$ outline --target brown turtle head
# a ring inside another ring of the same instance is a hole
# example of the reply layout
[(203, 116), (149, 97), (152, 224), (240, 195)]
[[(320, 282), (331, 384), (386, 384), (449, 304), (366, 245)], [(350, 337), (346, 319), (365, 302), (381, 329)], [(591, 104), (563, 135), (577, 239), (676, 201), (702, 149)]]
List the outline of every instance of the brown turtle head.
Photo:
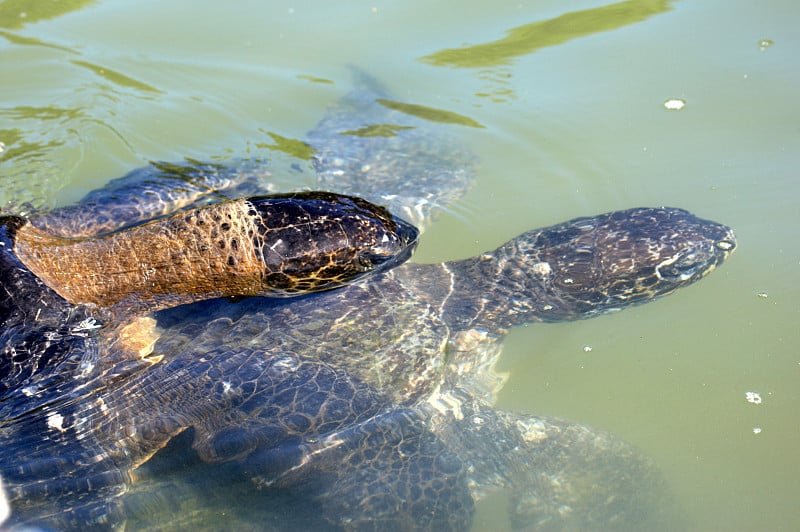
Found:
[(398, 265), (409, 258), (417, 242), (418, 232), (414, 226), (394, 216), (385, 209), (360, 198), (326, 192), (303, 192), (249, 199), (250, 213), (258, 229), (252, 239), (254, 247), (264, 264), (264, 286), (270, 295), (286, 295), (331, 289), (353, 281), (367, 274)]
[(666, 208), (637, 208), (574, 220), (538, 231), (538, 235), (529, 240), (527, 254), (536, 261), (531, 270), (547, 287), (547, 308), (540, 316), (548, 321), (591, 316), (601, 312), (616, 310), (632, 304), (648, 301), (699, 280), (720, 265), (736, 249), (736, 237), (728, 226), (696, 217), (684, 209)]

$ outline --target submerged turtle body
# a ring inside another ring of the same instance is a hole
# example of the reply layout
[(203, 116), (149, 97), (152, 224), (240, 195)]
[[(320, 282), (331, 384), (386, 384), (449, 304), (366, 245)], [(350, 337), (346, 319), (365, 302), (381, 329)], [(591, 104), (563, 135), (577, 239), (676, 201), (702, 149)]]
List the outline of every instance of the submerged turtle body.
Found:
[[(576, 423), (497, 410), (492, 405), (504, 379), (493, 371), (506, 330), (522, 323), (581, 319), (657, 298), (704, 277), (727, 258), (737, 245), (731, 229), (675, 208), (639, 208), (580, 219), (525, 233), (482, 256), (439, 264), (405, 264), (343, 289), (289, 299), (215, 300), (163, 310), (145, 319), (155, 334), (144, 355), (120, 348), (123, 322), (92, 329), (87, 307), (67, 307), (48, 328), (30, 332), (31, 341), (49, 337), (45, 353), (23, 379), (19, 374), (0, 403), (0, 475), (7, 485), (14, 523), (61, 528), (111, 527), (125, 519), (148, 526), (144, 514), (154, 515), (151, 526), (185, 528), (191, 515), (209, 516), (235, 501), (247, 501), (233, 513), (259, 528), (292, 528), (324, 525), (335, 529), (462, 530), (470, 527), (475, 501), (496, 489), (511, 489), (513, 525), (539, 530), (641, 528), (659, 515), (661, 481), (650, 463), (628, 445), (613, 436)], [(323, 186), (347, 193), (359, 192), (424, 226), (434, 211), (464, 192), (471, 178), (467, 156), (436, 140), (422, 121), (390, 110), (371, 89), (350, 94), (309, 137), (319, 155), (315, 169)], [(300, 515), (282, 516), (271, 526), (264, 516), (281, 507), (302, 508)], [(379, 124), (395, 136), (363, 135)], [(184, 514), (174, 508), (195, 501)], [(104, 204), (102, 193), (91, 201)]]
[[(201, 389), (217, 390), (219, 402), (236, 401), (236, 415), (220, 411), (224, 424), (212, 415), (193, 423), (192, 449), (206, 462), (225, 462), (232, 478), (247, 477), (266, 492), (282, 489), (320, 505), (329, 522), (344, 528), (461, 530), (469, 527), (473, 503), (495, 488), (513, 488), (516, 524), (532, 528), (602, 529), (648, 523), (636, 513), (659, 508), (659, 477), (645, 459), (613, 436), (566, 421), (500, 411), (491, 407), (504, 378), (493, 371), (506, 329), (522, 323), (584, 318), (663, 295), (703, 277), (725, 259), (736, 243), (730, 229), (678, 209), (631, 209), (574, 221), (522, 234), (496, 250), (471, 259), (435, 264), (405, 264), (365, 283), (295, 301), (218, 303), (205, 304), (201, 318), (188, 317), (184, 308), (163, 312), (159, 322), (164, 328), (154, 350), (173, 360), (149, 386), (192, 370), (198, 363), (172, 354), (189, 353), (211, 366), (235, 356), (235, 368), (214, 378), (203, 376)], [(162, 414), (139, 423), (151, 429), (175, 414)], [(237, 385), (248, 374), (250, 385)], [(193, 397), (188, 387), (179, 393)], [(219, 338), (229, 339), (221, 350)]]

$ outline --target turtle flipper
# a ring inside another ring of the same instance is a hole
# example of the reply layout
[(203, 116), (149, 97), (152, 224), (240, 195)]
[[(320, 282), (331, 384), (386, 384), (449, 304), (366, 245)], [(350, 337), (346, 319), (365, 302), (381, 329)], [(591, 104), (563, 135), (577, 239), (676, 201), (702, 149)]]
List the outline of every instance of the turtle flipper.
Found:
[(3, 448), (0, 472), (10, 509), (10, 516), (6, 526), (11, 526), (10, 530), (79, 530), (108, 530), (123, 518), (120, 499), (128, 480), (126, 471), (118, 467), (118, 463), (91, 437), (78, 401), (67, 394), (44, 402), (35, 395), (28, 398), (32, 404), (26, 411), (23, 403), (15, 397), (24, 393), (6, 395), (3, 400), (20, 406), (2, 413), (3, 425), (0, 430)]
[(340, 369), (322, 362), (286, 352), (252, 357), (224, 380), (232, 384), (231, 394), (243, 396), (244, 400), (196, 423), (194, 447), (204, 461), (227, 463), (226, 472), (237, 469), (241, 478), (248, 478), (266, 493), (285, 492), (320, 505), (325, 519), (331, 524), (348, 529), (377, 529), (461, 530), (467, 528), (472, 514), (472, 500), (467, 488), (462, 464), (427, 427), (424, 418), (414, 410), (395, 409), (378, 393)]
[[(165, 461), (159, 454), (142, 467), (149, 472), (137, 475), (137, 483), (124, 498), (129, 523), (147, 523), (160, 530), (186, 530), (218, 521), (223, 514), (224, 529), (234, 528), (282, 531), (297, 530), (341, 531), (346, 530), (407, 530), (460, 531), (469, 529), (474, 507), (463, 465), (428, 428), (415, 410), (398, 409), (381, 413), (366, 422), (321, 437), (307, 436), (300, 445), (292, 441), (277, 445), (265, 445), (246, 456), (226, 462), (192, 463), (186, 470), (187, 446), (173, 448)], [(257, 423), (237, 433), (228, 429), (223, 437), (212, 437), (216, 444), (258, 440)], [(170, 469), (169, 460), (180, 464), (178, 469)], [(205, 428), (199, 428), (201, 438)]]
[(441, 437), (452, 451), (462, 457), (470, 472), (470, 484), (475, 487), (474, 497), (480, 499), (493, 490), (504, 489), (509, 491), (511, 500), (510, 516), (513, 528), (531, 530), (639, 530), (668, 529), (676, 523), (673, 503), (663, 478), (650, 460), (629, 444), (612, 435), (583, 425), (552, 418), (530, 416), (495, 409), (476, 402), (461, 404), (462, 418), (451, 422)]
[[(301, 461), (269, 484), (288, 488), (301, 497), (308, 497), (320, 504), (326, 521), (347, 530), (419, 530), (456, 531), (469, 529), (473, 513), (473, 501), (466, 484), (466, 472), (462, 463), (429, 428), (416, 410), (398, 409), (382, 413), (362, 423), (326, 435), (304, 446)], [(275, 451), (268, 449), (253, 456), (262, 462)]]

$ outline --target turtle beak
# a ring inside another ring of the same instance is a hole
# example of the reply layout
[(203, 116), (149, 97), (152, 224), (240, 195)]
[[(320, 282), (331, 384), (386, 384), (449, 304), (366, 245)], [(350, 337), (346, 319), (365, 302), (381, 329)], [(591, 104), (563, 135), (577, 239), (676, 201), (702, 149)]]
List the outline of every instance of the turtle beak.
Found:
[(729, 258), (736, 248), (737, 242), (733, 230), (725, 226), (719, 225), (724, 233), (720, 238), (707, 240), (699, 243), (664, 261), (656, 267), (656, 275), (662, 279), (678, 283), (697, 280), (707, 275)]
[(402, 244), (403, 244), (407, 247), (415, 248), (419, 237), (419, 231), (414, 225), (402, 219), (396, 217), (392, 217), (397, 225), (397, 229), (396, 233)]
[(386, 269), (401, 264), (410, 258), (417, 244), (419, 232), (415, 226), (404, 220), (393, 216), (393, 220), (396, 225), (394, 231), (384, 233), (380, 241), (361, 254), (360, 260), (367, 268), (378, 269)]

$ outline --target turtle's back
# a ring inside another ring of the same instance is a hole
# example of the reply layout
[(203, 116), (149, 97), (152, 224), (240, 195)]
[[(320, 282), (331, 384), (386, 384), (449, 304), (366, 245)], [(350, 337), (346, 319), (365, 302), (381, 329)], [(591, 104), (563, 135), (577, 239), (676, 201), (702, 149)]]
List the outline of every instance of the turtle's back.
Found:
[(369, 282), (354, 284), (339, 290), (286, 300), (256, 298), (234, 302), (219, 300), (201, 304), (202, 310), (195, 307), (182, 307), (163, 311), (158, 314), (161, 336), (153, 349), (166, 357), (179, 356), (183, 353), (200, 353), (217, 348), (224, 337), (226, 346), (259, 345), (268, 353), (285, 351), (294, 352), (344, 368), (353, 376), (381, 390), (398, 404), (411, 404), (428, 396), (439, 383), (442, 377), (450, 331), (435, 309), (393, 277), (390, 271), (375, 277)]

